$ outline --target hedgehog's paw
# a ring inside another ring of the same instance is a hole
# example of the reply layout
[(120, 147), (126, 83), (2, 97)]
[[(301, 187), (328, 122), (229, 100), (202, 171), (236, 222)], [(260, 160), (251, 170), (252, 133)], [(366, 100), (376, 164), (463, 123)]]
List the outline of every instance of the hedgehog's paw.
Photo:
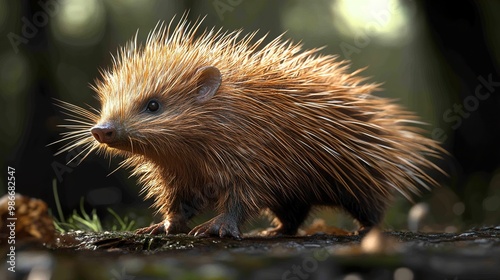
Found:
[(189, 234), (199, 237), (207, 237), (212, 236), (225, 237), (229, 237), (240, 240), (241, 238), (241, 233), (239, 229), (238, 224), (233, 216), (225, 214), (221, 214), (202, 224), (195, 227)]
[(162, 223), (157, 223), (159, 224), (154, 224), (148, 227), (141, 228), (136, 230), (135, 233), (136, 234), (149, 234), (153, 235), (164, 234), (166, 233), (164, 224)]
[(356, 231), (352, 233), (355, 235), (359, 235), (363, 236), (365, 235), (372, 230), (373, 227), (369, 226), (362, 226)]
[(135, 231), (136, 234), (149, 234), (153, 235), (166, 234), (171, 234), (188, 233), (190, 230), (188, 226), (184, 223), (172, 223), (166, 220), (166, 221), (148, 226), (150, 227), (141, 228)]
[(278, 226), (274, 228), (269, 228), (260, 232), (258, 235), (260, 236), (267, 237), (276, 237), (291, 236), (295, 236), (297, 232), (297, 228), (288, 228), (281, 225)]
[(270, 228), (259, 232), (258, 235), (258, 236), (267, 237), (280, 237), (284, 235), (278, 230), (274, 228)]

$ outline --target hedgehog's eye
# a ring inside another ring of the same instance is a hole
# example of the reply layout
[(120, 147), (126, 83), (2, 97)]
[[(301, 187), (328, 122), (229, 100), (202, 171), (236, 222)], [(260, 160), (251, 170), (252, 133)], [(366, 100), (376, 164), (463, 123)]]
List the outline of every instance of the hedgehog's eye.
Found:
[(160, 104), (156, 101), (154, 100), (150, 100), (152, 101), (149, 101), (147, 105), (146, 110), (150, 112), (155, 112), (159, 110), (160, 106)]

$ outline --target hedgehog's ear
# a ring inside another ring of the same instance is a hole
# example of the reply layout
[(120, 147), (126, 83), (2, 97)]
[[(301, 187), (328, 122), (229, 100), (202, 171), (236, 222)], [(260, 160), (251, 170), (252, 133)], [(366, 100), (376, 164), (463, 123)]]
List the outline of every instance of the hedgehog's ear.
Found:
[(197, 99), (199, 102), (203, 102), (207, 101), (213, 97), (221, 85), (222, 79), (219, 69), (213, 66), (206, 66), (198, 69), (196, 73), (197, 73), (198, 79), (197, 83), (198, 85), (197, 93), (198, 93)]

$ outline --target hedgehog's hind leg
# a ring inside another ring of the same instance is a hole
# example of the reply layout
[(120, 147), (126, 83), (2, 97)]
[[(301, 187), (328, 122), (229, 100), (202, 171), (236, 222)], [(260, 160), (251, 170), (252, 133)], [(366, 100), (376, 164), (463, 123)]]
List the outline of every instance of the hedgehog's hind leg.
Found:
[(381, 205), (376, 205), (369, 204), (365, 202), (356, 202), (352, 201), (349, 203), (341, 205), (352, 217), (356, 219), (360, 226), (357, 232), (360, 234), (364, 234), (368, 232), (372, 228), (378, 225), (382, 220), (384, 216), (385, 211), (385, 207), (381, 207)]
[(276, 217), (273, 221), (275, 228), (262, 232), (261, 235), (270, 236), (291, 235), (295, 235), (300, 225), (304, 222), (308, 215), (312, 205), (308, 205), (301, 202), (297, 202), (293, 203), (289, 203), (279, 206), (269, 207)]

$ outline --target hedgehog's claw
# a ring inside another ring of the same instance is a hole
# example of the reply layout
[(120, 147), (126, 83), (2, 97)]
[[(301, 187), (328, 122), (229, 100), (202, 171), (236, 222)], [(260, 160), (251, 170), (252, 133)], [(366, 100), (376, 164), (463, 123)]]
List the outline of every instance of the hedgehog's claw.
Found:
[(206, 222), (202, 224), (197, 226), (188, 233), (197, 237), (206, 237), (213, 236), (224, 237), (228, 237), (233, 238), (239, 240), (241, 239), (241, 233), (239, 229), (238, 225), (235, 219), (230, 215), (221, 214)]
[(187, 227), (187, 225), (179, 223), (178, 224), (169, 222), (168, 221), (164, 221), (156, 224), (154, 224), (148, 227), (137, 229), (134, 234), (148, 234), (152, 235), (167, 234), (173, 234), (186, 233), (190, 231), (189, 227)]
[(157, 223), (159, 224), (154, 224), (148, 227), (141, 228), (136, 230), (135, 233), (136, 234), (149, 234), (153, 235), (164, 234), (166, 233), (164, 224), (162, 223)]

